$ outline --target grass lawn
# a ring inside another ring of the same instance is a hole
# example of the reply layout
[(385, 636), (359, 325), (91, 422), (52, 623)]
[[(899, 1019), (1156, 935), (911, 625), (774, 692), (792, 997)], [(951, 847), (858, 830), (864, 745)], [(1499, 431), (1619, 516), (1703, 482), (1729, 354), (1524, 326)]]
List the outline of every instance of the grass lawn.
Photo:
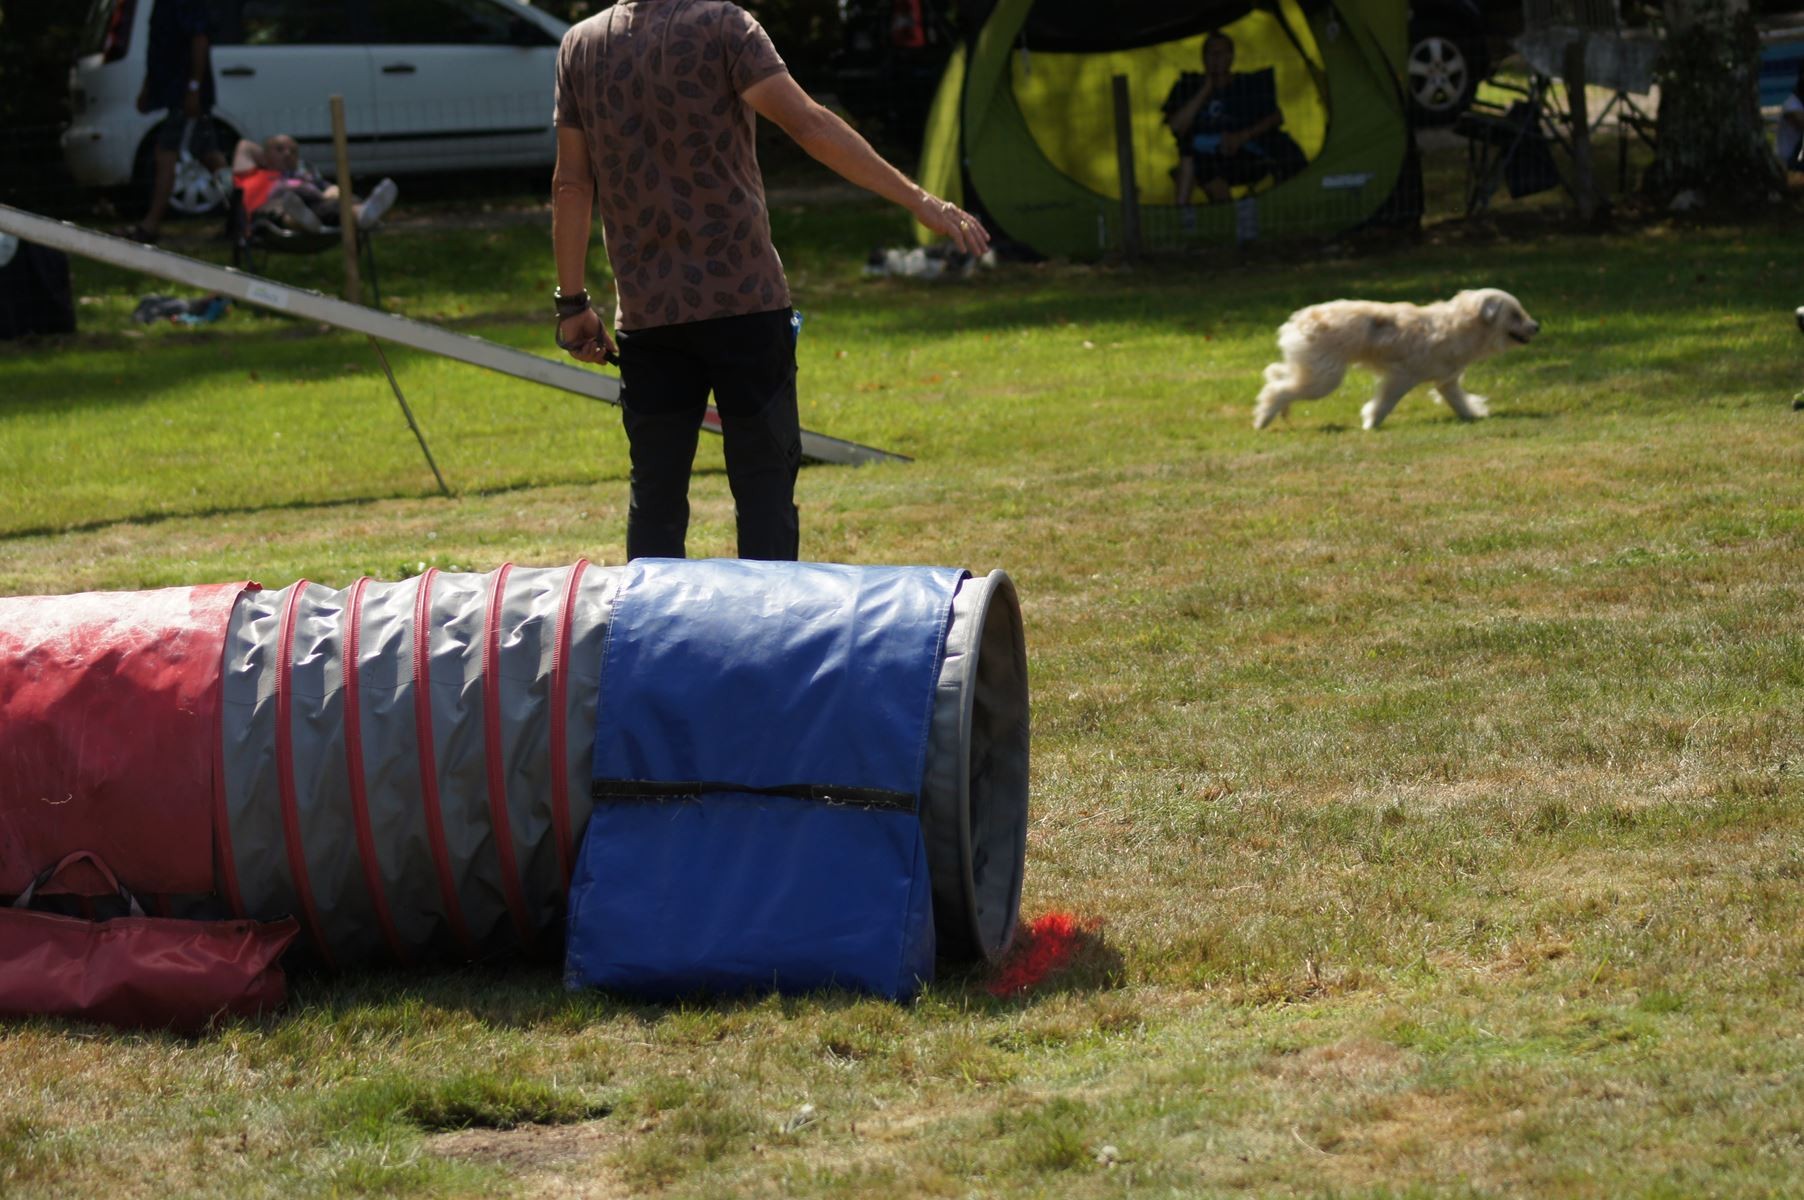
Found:
[[(561, 991), (553, 968), (300, 980), (287, 1013), (194, 1042), (32, 1023), (0, 1030), (0, 1195), (1181, 1196), (1795, 1196), (1804, 1158), (1804, 601), (1804, 417), (1788, 407), (1804, 380), (1788, 226), (1484, 239), (1445, 225), (1420, 244), (1361, 255), (1221, 257), (1159, 267), (1008, 266), (960, 284), (862, 280), (857, 263), (903, 229), (875, 206), (852, 202), (777, 210), (777, 230), (807, 322), (800, 348), (805, 425), (914, 456), (913, 464), (804, 471), (803, 554), (825, 560), (1007, 568), (1025, 603), (1035, 716), (1026, 915), (1066, 909), (1101, 924), (1096, 951), (1042, 992), (998, 1001), (980, 976), (941, 978), (913, 1008), (832, 995), (651, 1009)], [(390, 356), (458, 499), (439, 499), (366, 342), (243, 309), (205, 330), (131, 327), (125, 314), (154, 282), (78, 265), (81, 335), (0, 349), (0, 593), (48, 593), (246, 578), (345, 584), (359, 575), (622, 559), (626, 452), (614, 409), (404, 350)], [(1296, 306), (1338, 296), (1424, 300), (1481, 284), (1509, 288), (1544, 325), (1541, 339), (1469, 373), (1496, 415), (1466, 426), (1418, 393), (1375, 435), (1357, 429), (1364, 377), (1258, 435), (1249, 414), (1277, 324)], [(540, 223), (444, 230), (397, 226), (380, 246), (392, 308), (548, 354), (549, 237)], [(717, 442), (705, 443), (696, 482), (692, 554), (731, 553), (732, 515)], [(287, 277), (329, 284), (332, 259), (280, 264)]]

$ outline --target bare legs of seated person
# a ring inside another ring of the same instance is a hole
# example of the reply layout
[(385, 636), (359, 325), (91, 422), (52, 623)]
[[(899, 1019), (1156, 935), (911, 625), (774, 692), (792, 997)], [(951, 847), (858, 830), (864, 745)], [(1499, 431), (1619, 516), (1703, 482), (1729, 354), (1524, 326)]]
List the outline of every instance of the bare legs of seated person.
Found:
[[(1184, 228), (1188, 231), (1195, 230), (1196, 216), (1191, 204), (1192, 197), (1199, 185), (1196, 175), (1196, 159), (1186, 154), (1180, 160), (1176, 182), (1177, 203)], [(1218, 177), (1201, 183), (1201, 187), (1211, 203), (1222, 203), (1232, 198), (1231, 186), (1223, 179)]]
[[(336, 186), (322, 190), (300, 187), (283, 187), (258, 209), (258, 213), (271, 215), (288, 228), (308, 233), (322, 233), (329, 225), (336, 227), (338, 220), (338, 194)], [(384, 178), (372, 189), (368, 198), (359, 200), (354, 194), (351, 198), (357, 227), (363, 230), (373, 228), (392, 206), (399, 191), (391, 179)]]

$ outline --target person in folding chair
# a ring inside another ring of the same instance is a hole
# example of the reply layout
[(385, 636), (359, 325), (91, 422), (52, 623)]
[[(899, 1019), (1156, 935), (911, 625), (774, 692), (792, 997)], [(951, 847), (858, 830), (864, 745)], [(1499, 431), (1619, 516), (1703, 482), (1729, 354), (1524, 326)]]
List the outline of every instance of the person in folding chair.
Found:
[[(242, 193), (246, 217), (271, 219), (284, 227), (317, 235), (339, 224), (340, 195), (338, 185), (328, 183), (300, 159), (298, 144), (292, 136), (275, 133), (260, 143), (247, 139), (238, 141), (232, 163), (234, 184)], [(391, 208), (399, 192), (393, 180), (384, 178), (373, 187), (367, 199), (350, 196), (359, 230), (372, 229)]]
[(1178, 139), (1180, 160), (1176, 175), (1177, 204), (1187, 211), (1194, 191), (1199, 185), (1213, 203), (1229, 200), (1233, 186), (1252, 186), (1269, 176), (1281, 183), (1306, 167), (1306, 158), (1294, 139), (1282, 130), (1283, 116), (1277, 101), (1275, 71), (1270, 68), (1238, 74), (1232, 69), (1236, 45), (1228, 34), (1218, 30), (1205, 37), (1202, 49), (1203, 74), (1184, 72), (1162, 105), (1168, 126)]

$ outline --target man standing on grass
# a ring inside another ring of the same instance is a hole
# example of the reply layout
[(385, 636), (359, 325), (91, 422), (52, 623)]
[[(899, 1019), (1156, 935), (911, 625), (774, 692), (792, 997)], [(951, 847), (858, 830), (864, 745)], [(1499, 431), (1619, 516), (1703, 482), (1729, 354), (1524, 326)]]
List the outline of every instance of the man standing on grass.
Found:
[[(558, 151), (552, 194), (558, 344), (582, 362), (599, 363), (617, 351), (631, 464), (627, 557), (684, 557), (690, 472), (710, 390), (721, 415), (740, 557), (792, 561), (798, 556), (798, 520), (793, 498), (801, 447), (795, 378), (795, 340), (788, 287), (771, 235), (754, 142), (755, 113), (775, 122), (809, 154), (852, 182), (896, 203), (968, 254), (983, 254), (989, 241), (978, 220), (913, 183), (795, 83), (762, 27), (745, 10), (723, 0), (624, 0), (568, 30), (558, 55), (555, 110)], [(592, 307), (584, 283), (592, 208), (598, 200), (617, 293), (617, 343)]]
[(204, 0), (157, 0), (151, 12), (145, 58), (146, 72), (135, 104), (142, 114), (166, 109), (165, 116), (155, 129), (154, 168), (149, 209), (140, 222), (119, 231), (120, 235), (144, 243), (157, 242), (173, 191), (178, 161), (185, 144), (189, 153), (217, 176), (228, 165), (220, 150), (210, 113), (216, 98), (210, 59), (211, 16)]

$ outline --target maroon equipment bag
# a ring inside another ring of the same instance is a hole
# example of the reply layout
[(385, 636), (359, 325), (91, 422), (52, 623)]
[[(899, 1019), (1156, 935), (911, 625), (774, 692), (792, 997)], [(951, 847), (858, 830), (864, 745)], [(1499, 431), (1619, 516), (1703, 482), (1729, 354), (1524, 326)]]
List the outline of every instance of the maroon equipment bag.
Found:
[[(286, 998), (285, 976), (277, 961), (300, 928), (293, 917), (270, 923), (247, 920), (207, 921), (149, 917), (99, 858), (87, 851), (75, 851), (38, 877), (8, 908), (0, 908), (0, 1018), (54, 1016), (130, 1027), (199, 1032), (220, 1016), (252, 1016), (279, 1008)], [(130, 916), (97, 921), (31, 910), (32, 898), (75, 863), (86, 860), (129, 907)]]

